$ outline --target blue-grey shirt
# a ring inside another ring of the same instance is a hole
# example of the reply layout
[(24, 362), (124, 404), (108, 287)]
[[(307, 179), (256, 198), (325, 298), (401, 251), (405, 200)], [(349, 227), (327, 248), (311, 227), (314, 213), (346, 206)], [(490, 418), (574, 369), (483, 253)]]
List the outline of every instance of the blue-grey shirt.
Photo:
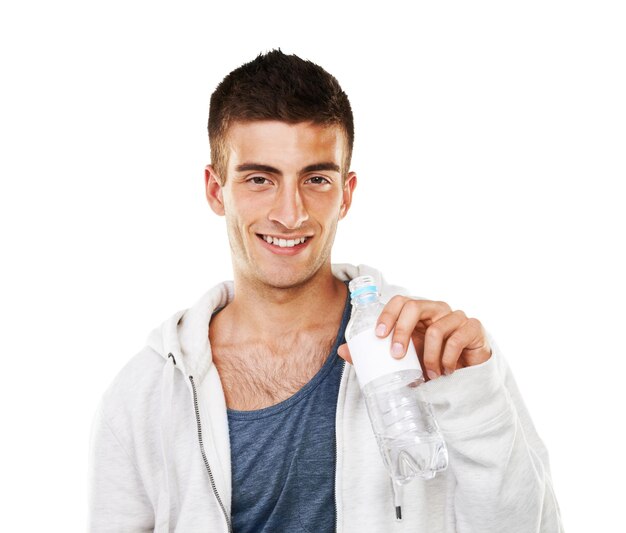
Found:
[(336, 511), (334, 497), (336, 452), (335, 447), (335, 417), (338, 393), (344, 362), (337, 354), (337, 347), (345, 342), (344, 331), (350, 317), (351, 305), (348, 295), (337, 337), (329, 356), (320, 370), (307, 384), (287, 400), (263, 409), (251, 411), (228, 410), (232, 468), (232, 509), (231, 514), (234, 533), (289, 532), (334, 532)]

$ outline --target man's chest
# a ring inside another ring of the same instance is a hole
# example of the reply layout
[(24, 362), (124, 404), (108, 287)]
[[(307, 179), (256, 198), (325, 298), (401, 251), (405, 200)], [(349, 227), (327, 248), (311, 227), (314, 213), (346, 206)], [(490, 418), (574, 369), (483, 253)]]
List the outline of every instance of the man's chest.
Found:
[(325, 335), (305, 342), (293, 343), (287, 346), (283, 345), (278, 349), (261, 345), (219, 346), (212, 347), (213, 359), (219, 373), (228, 408), (239, 410), (257, 410), (274, 405), (291, 397), (313, 378), (323, 365), (329, 355), (336, 338)]

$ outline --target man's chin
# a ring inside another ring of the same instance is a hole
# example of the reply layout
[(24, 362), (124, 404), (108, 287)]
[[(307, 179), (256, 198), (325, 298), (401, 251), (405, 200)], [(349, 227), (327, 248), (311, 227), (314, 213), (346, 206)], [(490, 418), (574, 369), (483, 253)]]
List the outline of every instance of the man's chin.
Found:
[(257, 281), (268, 288), (281, 289), (291, 289), (300, 287), (304, 285), (315, 276), (316, 270), (303, 268), (297, 269), (283, 269), (261, 272), (256, 272), (255, 275)]

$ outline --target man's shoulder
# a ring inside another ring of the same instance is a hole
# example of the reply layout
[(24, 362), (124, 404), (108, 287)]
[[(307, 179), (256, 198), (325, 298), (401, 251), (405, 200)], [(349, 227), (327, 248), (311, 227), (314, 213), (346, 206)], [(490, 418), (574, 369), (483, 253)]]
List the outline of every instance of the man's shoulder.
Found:
[(154, 401), (160, 392), (160, 381), (163, 369), (166, 362), (162, 356), (149, 346), (145, 346), (126, 363), (114, 378), (102, 396), (101, 409), (110, 423), (115, 423), (116, 418), (125, 417), (144, 416), (150, 405), (154, 405)]

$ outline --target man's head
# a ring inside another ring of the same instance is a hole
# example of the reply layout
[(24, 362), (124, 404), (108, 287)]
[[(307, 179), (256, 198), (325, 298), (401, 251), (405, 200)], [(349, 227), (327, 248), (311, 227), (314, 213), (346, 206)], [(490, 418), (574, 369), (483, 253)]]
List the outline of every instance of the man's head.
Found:
[(334, 78), (312, 63), (274, 51), (241, 67), (226, 77), (212, 96), (209, 124), (213, 162), (205, 171), (206, 197), (213, 211), (220, 216), (225, 216), (236, 279), (258, 286), (281, 288), (297, 287), (318, 275), (331, 276), (330, 254), (338, 222), (349, 210), (357, 175), (349, 170), (353, 133), (352, 116), (347, 98)]
[(292, 124), (307, 122), (322, 126), (337, 126), (345, 137), (345, 147), (342, 165), (342, 176), (345, 180), (350, 164), (354, 138), (354, 130), (352, 110), (347, 96), (335, 78), (319, 66), (295, 55), (287, 55), (278, 50), (273, 50), (234, 70), (225, 77), (211, 96), (208, 126), (213, 168), (223, 185), (227, 178), (228, 156), (228, 134), (233, 123), (266, 120), (275, 120)]

